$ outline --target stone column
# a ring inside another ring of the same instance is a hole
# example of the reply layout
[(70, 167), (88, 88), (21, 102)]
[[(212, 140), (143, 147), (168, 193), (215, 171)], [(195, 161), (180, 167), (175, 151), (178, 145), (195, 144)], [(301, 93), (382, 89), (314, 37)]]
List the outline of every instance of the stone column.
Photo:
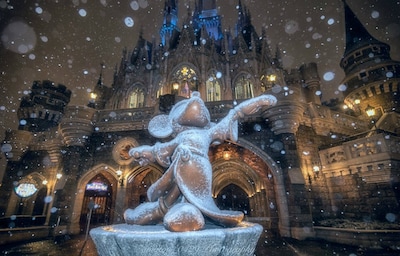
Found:
[[(57, 202), (54, 203), (54, 207), (56, 207), (58, 211), (57, 214), (60, 218), (60, 227), (65, 225), (70, 233), (79, 233), (79, 222), (80, 212), (74, 212), (74, 205), (77, 193), (78, 193), (78, 187), (77, 187), (79, 179), (83, 171), (81, 162), (84, 162), (83, 156), (84, 148), (75, 146), (76, 147), (68, 147), (68, 153), (64, 154), (63, 164), (64, 168), (63, 173), (64, 186), (60, 187), (56, 192), (57, 198)], [(78, 227), (70, 227), (74, 223), (78, 223)]]
[(85, 147), (94, 129), (92, 119), (96, 111), (97, 110), (84, 106), (69, 106), (66, 110), (65, 114), (59, 125), (59, 129), (62, 135), (64, 143), (67, 147), (63, 156), (65, 183), (62, 189), (58, 190), (58, 199), (57, 206), (59, 210), (59, 216), (61, 216), (61, 224), (67, 225), (68, 231), (71, 233), (75, 234), (80, 232), (79, 227), (81, 208), (78, 212), (74, 212), (74, 205), (77, 193), (84, 193), (84, 191), (78, 191), (78, 182), (84, 171), (83, 166), (87, 160), (85, 157), (87, 152)]
[(298, 239), (304, 239), (308, 237), (312, 237), (315, 235), (313, 229), (312, 217), (309, 206), (308, 193), (305, 184), (305, 180), (301, 172), (295, 136), (294, 134), (286, 133), (278, 136), (284, 145), (284, 157), (280, 160), (282, 169), (284, 173), (284, 177), (288, 204), (288, 208), (290, 219), (290, 223), (291, 237)]

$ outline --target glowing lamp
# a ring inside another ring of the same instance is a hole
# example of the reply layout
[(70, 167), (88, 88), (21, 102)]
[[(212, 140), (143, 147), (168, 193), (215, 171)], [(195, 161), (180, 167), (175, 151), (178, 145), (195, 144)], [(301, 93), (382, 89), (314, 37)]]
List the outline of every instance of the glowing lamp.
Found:
[(376, 113), (375, 108), (369, 105), (368, 105), (366, 109), (365, 110), (365, 111), (368, 116), (368, 117), (372, 117), (375, 116)]
[(276, 76), (275, 74), (272, 74), (267, 76), (267, 80), (270, 82), (275, 82), (277, 77)]
[(228, 149), (224, 149), (223, 154), (223, 159), (225, 160), (229, 160), (231, 156), (230, 151)]

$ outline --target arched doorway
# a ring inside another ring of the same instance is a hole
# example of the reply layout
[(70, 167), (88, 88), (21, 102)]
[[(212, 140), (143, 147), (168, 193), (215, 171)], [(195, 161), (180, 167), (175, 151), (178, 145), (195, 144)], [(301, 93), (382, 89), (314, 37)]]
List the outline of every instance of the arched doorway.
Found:
[(127, 187), (126, 200), (125, 204), (129, 208), (136, 208), (140, 204), (147, 201), (147, 191), (149, 187), (159, 179), (162, 175), (162, 170), (158, 166), (152, 165), (147, 165), (149, 166), (140, 167), (132, 172), (129, 176), (127, 180)]
[(223, 188), (217, 196), (216, 201), (216, 203), (220, 209), (225, 210), (227, 210), (242, 211), (245, 215), (249, 215), (251, 211), (250, 210), (250, 205), (248, 196), (245, 191), (238, 186), (234, 184), (229, 184), (229, 185)]
[(93, 178), (86, 184), (84, 196), (82, 205), (80, 221), (81, 230), (84, 230), (87, 224), (89, 217), (90, 211), (92, 208), (90, 223), (92, 227), (98, 226), (105, 225), (109, 224), (112, 220), (112, 202), (113, 196), (111, 183), (100, 173)]

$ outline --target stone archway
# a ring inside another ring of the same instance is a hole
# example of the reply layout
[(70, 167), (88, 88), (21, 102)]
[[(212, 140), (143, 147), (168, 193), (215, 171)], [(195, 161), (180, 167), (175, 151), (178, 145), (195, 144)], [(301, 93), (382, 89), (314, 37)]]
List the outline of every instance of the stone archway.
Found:
[(110, 182), (105, 178), (103, 174), (98, 174), (88, 182), (85, 189), (81, 211), (80, 224), (82, 230), (86, 227), (89, 213), (90, 215), (90, 226), (93, 227), (104, 225), (108, 225), (112, 221), (113, 213), (113, 192), (112, 187)]
[(249, 195), (250, 207), (253, 211), (252, 218), (266, 220), (271, 227), (278, 230), (281, 236), (290, 237), (291, 232), (289, 219), (288, 208), (285, 185), (284, 184), (283, 173), (275, 162), (270, 156), (250, 142), (244, 139), (240, 138), (237, 143), (225, 143), (211, 149), (209, 154), (213, 167), (213, 197), (217, 197), (218, 193), (226, 186), (230, 184), (236, 184)]
[[(235, 158), (227, 160), (223, 159), (219, 159), (213, 162), (213, 195), (216, 199), (217, 203), (221, 203), (220, 197), (224, 195), (227, 199), (231, 199), (233, 204), (235, 204), (235, 197), (241, 197), (241, 190), (245, 194), (246, 199), (241, 198), (243, 202), (239, 204), (244, 208), (237, 210), (242, 210), (245, 214), (247, 218), (256, 218), (260, 221), (264, 222), (264, 226), (271, 227), (271, 220), (278, 218), (277, 210), (269, 205), (276, 205), (276, 200), (273, 188), (273, 182), (271, 179), (267, 179), (259, 174), (249, 165), (239, 158)], [(236, 186), (236, 190), (231, 190), (231, 195), (227, 188), (231, 187)], [(225, 207), (222, 205), (218, 205), (220, 208)], [(249, 154), (246, 152), (241, 152), (244, 154)]]
[(127, 188), (124, 204), (127, 208), (133, 208), (137, 207), (141, 203), (147, 201), (147, 189), (155, 182), (161, 177), (164, 171), (160, 166), (153, 164), (149, 164), (151, 165), (137, 167), (130, 172), (127, 177), (126, 190)]
[[(86, 186), (90, 181), (100, 174), (107, 180), (111, 188), (112, 197), (111, 200), (111, 209), (115, 208), (115, 203), (117, 194), (118, 182), (118, 177), (114, 168), (105, 164), (100, 164), (95, 166), (89, 170), (84, 174), (82, 176), (78, 182), (77, 188), (77, 192), (74, 203), (73, 208), (73, 213), (71, 217), (70, 232), (73, 234), (77, 234), (81, 232), (81, 228), (80, 223), (83, 205), (85, 196)], [(112, 220), (115, 213), (112, 209), (109, 219)]]
[(42, 182), (47, 180), (43, 175), (37, 172), (33, 172), (25, 176), (18, 182), (17, 182), (13, 192), (12, 192), (8, 201), (9, 202), (5, 216), (15, 216), (15, 221), (13, 221), (9, 227), (16, 228), (26, 226), (44, 225), (46, 220), (46, 198), (48, 191), (47, 186)]

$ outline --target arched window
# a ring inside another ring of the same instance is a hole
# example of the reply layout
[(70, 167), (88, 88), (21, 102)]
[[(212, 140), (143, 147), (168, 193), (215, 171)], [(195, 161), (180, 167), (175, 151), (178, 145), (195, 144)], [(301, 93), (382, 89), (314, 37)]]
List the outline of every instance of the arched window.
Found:
[(241, 75), (236, 79), (234, 89), (235, 87), (235, 98), (238, 99), (244, 99), (253, 98), (254, 96), (253, 84), (252, 83), (250, 79), (244, 75)]
[(220, 72), (212, 72), (210, 76), (208, 78), (206, 82), (206, 87), (207, 97), (206, 101), (220, 101), (221, 99), (221, 86), (220, 82), (218, 78), (220, 77)]
[(144, 93), (142, 89), (136, 89), (130, 94), (129, 99), (129, 103), (128, 107), (131, 108), (139, 108), (144, 106)]
[(176, 94), (180, 96), (188, 98), (190, 97), (192, 92), (197, 90), (197, 84), (198, 84), (196, 72), (191, 68), (185, 65), (175, 71), (172, 76), (172, 82), (171, 89), (173, 94)]

